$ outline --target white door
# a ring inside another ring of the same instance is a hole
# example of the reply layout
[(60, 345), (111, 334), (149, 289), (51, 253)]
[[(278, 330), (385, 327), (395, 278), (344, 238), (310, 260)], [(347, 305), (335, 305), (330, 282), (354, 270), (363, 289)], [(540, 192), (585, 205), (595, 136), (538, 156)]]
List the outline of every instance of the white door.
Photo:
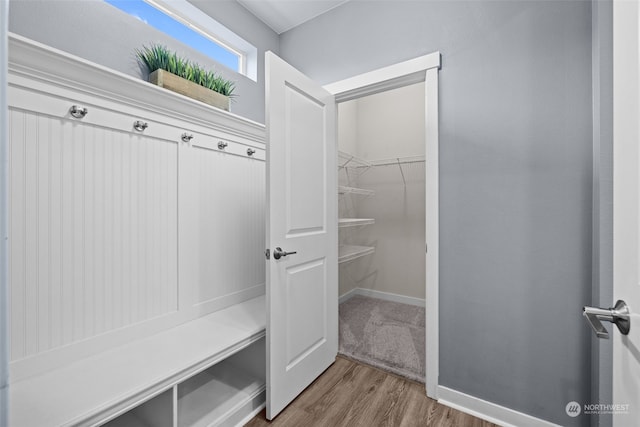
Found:
[(622, 299), (628, 304), (631, 315), (631, 325), (629, 335), (623, 335), (615, 328), (609, 328), (613, 344), (613, 403), (619, 405), (629, 405), (614, 409), (614, 426), (621, 427), (638, 425), (640, 418), (640, 149), (640, 73), (639, 34), (640, 9), (638, 1), (616, 0), (613, 7), (614, 33), (614, 223), (614, 299)]
[(265, 54), (266, 65), (267, 187), (267, 221), (266, 240), (270, 254), (266, 262), (267, 328), (267, 418), (272, 419), (318, 376), (334, 362), (338, 349), (337, 184), (336, 111), (334, 96), (272, 53)]

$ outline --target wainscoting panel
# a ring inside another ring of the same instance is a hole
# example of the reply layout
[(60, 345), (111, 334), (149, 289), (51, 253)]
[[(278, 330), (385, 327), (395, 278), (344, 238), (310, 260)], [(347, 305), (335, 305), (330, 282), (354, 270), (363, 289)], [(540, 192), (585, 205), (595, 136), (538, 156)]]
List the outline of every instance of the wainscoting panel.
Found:
[(79, 121), (10, 107), (9, 123), (10, 143), (10, 240), (11, 361), (15, 361), (176, 311), (178, 290), (177, 217), (177, 189), (178, 143), (135, 134)]
[(264, 274), (265, 222), (265, 192), (264, 185), (265, 163), (261, 160), (245, 156), (230, 155), (217, 149), (195, 141), (187, 156), (189, 176), (183, 176), (190, 188), (188, 193), (192, 200), (184, 214), (192, 223), (199, 226), (193, 230), (191, 242), (185, 250), (189, 251), (192, 264), (194, 286), (191, 304), (202, 308), (227, 305), (224, 298), (233, 298), (236, 294), (249, 292), (253, 289), (262, 293), (265, 280)]

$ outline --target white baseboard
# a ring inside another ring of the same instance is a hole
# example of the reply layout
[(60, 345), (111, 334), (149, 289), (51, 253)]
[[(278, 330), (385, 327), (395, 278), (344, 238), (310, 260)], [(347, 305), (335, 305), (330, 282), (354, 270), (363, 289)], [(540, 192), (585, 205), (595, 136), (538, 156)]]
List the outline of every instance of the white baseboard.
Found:
[(339, 304), (345, 302), (350, 299), (357, 294), (356, 292), (358, 288), (356, 288), (347, 292), (339, 297)]
[(483, 400), (443, 386), (438, 386), (438, 403), (442, 404), (498, 425), (505, 427), (561, 427), (561, 426), (505, 407)]
[(356, 295), (360, 295), (395, 302), (412, 305), (420, 307), (425, 307), (425, 300), (423, 299), (412, 297), (391, 293), (385, 292), (362, 288), (354, 288), (339, 297), (339, 303), (342, 303), (350, 299)]
[(235, 427), (242, 427), (244, 426), (263, 410), (266, 406), (266, 402), (264, 402), (257, 407), (243, 418), (239, 423), (237, 423)]

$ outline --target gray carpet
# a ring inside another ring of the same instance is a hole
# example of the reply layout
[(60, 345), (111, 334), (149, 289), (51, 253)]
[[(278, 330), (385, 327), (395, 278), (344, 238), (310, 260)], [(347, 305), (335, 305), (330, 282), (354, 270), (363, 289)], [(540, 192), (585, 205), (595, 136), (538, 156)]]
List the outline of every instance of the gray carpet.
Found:
[(339, 353), (353, 359), (405, 377), (420, 382), (425, 383), (425, 308), (357, 295), (339, 305)]

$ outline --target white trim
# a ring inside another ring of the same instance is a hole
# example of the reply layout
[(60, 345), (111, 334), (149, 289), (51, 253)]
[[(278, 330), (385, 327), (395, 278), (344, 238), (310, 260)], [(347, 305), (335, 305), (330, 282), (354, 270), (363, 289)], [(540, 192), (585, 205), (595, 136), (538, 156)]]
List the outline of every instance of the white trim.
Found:
[(425, 162), (425, 235), (426, 247), (425, 262), (426, 298), (427, 302), (426, 313), (426, 328), (425, 349), (427, 382), (426, 380), (427, 395), (433, 398), (438, 398), (437, 391), (439, 371), (439, 128), (438, 107), (439, 103), (438, 80), (438, 70), (433, 68), (426, 71), (425, 84), (425, 137), (426, 141)]
[(9, 396), (9, 346), (8, 323), (8, 292), (9, 287), (8, 278), (8, 178), (9, 171), (8, 164), (8, 131), (7, 123), (8, 119), (7, 94), (7, 85), (8, 61), (7, 54), (8, 40), (7, 36), (8, 24), (9, 2), (4, 0), (0, 5), (0, 426), (8, 426)]
[(447, 406), (501, 426), (506, 427), (560, 427), (559, 425), (504, 407), (446, 387), (438, 386), (438, 403)]
[[(612, 11), (613, 39), (613, 128), (613, 221), (612, 274), (613, 278), (612, 301), (623, 299), (630, 307), (632, 322), (638, 322), (640, 315), (638, 308), (640, 304), (640, 269), (637, 262), (640, 257), (640, 195), (640, 173), (638, 169), (640, 158), (640, 123), (638, 119), (640, 111), (640, 1), (614, 0)], [(637, 426), (640, 415), (640, 408), (637, 404), (640, 400), (640, 365), (638, 361), (638, 347), (640, 343), (640, 330), (636, 324), (625, 337), (611, 327), (612, 362), (607, 372), (600, 373), (611, 377), (612, 403), (630, 403), (626, 411), (614, 412), (612, 416), (612, 427)], [(603, 179), (603, 184), (610, 184)]]
[(339, 297), (339, 303), (342, 303), (358, 295), (389, 301), (401, 303), (421, 307), (425, 307), (425, 300), (420, 298), (411, 297), (392, 293), (363, 288), (354, 288)]
[(356, 291), (360, 288), (355, 288), (339, 296), (339, 304), (343, 304), (342, 303), (347, 301), (359, 293)]
[(326, 90), (335, 95), (337, 102), (342, 102), (368, 95), (424, 81), (424, 73), (428, 70), (440, 68), (441, 61), (439, 52), (435, 52), (430, 54), (392, 65), (323, 86)]
[[(241, 427), (245, 425), (263, 410), (266, 406), (266, 402), (264, 402), (246, 416), (239, 422), (236, 425), (236, 427)], [(264, 391), (267, 389), (263, 390)]]
[(426, 337), (425, 341), (426, 353), (426, 394), (433, 399), (438, 399), (439, 355), (439, 196), (439, 164), (438, 71), (441, 65), (441, 56), (439, 51), (426, 55), (326, 85), (323, 87), (335, 96), (336, 102), (342, 102), (418, 82), (425, 81), (425, 129), (426, 176), (425, 201), (426, 241), (428, 249), (426, 256), (426, 316)]

